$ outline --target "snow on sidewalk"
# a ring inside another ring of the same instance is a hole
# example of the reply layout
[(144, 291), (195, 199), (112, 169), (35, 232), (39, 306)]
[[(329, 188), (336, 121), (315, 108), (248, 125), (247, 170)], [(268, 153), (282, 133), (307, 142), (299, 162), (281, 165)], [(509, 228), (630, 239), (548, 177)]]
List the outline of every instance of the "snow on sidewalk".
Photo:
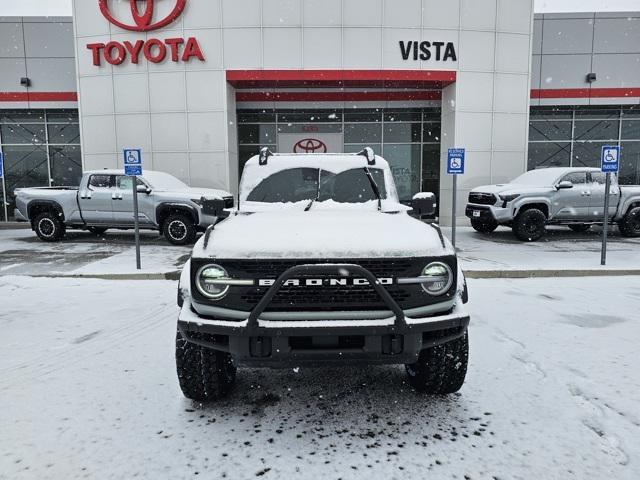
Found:
[(407, 384), (403, 367), (389, 367), (276, 370), (240, 369), (237, 387), (227, 400), (203, 406), (186, 400), (179, 391), (174, 367), (175, 303), (176, 281), (106, 281), (82, 279), (44, 279), (8, 276), (0, 278), (2, 345), (0, 349), (0, 478), (192, 478), (196, 473), (203, 478), (385, 478), (558, 479), (610, 478), (632, 480), (640, 478), (640, 372), (636, 365), (640, 330), (640, 277), (560, 279), (470, 280), (471, 360), (467, 382), (458, 395), (428, 398), (414, 393)]

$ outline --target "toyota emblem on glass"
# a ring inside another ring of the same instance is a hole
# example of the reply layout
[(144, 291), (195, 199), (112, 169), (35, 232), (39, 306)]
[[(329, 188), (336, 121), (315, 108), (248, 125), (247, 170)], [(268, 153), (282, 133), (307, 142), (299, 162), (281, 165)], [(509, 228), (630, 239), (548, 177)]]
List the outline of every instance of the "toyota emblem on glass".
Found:
[(328, 149), (326, 144), (320, 140), (310, 138), (301, 140), (294, 145), (294, 153), (327, 153)]

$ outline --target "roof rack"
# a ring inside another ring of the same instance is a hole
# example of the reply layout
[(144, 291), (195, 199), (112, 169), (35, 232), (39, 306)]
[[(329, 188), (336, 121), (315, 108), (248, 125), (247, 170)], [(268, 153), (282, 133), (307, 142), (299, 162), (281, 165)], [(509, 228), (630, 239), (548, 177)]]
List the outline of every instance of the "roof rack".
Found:
[(371, 147), (367, 147), (355, 155), (363, 156), (366, 158), (369, 166), (372, 166), (376, 164), (375, 155), (374, 151)]
[(264, 147), (260, 149), (259, 160), (259, 166), (263, 166), (267, 165), (268, 159), (269, 157), (274, 155), (269, 149), (268, 147)]

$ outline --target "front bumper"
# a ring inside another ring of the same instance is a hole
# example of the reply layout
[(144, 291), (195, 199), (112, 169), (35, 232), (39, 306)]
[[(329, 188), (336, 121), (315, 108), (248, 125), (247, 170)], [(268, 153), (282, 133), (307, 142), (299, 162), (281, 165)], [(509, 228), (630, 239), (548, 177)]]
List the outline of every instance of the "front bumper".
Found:
[(14, 208), (14, 216), (16, 221), (19, 222), (28, 222), (28, 220), (21, 212), (17, 207), (15, 210)]
[(489, 221), (495, 221), (500, 224), (509, 222), (513, 220), (513, 215), (511, 210), (509, 207), (503, 208), (495, 206), (472, 204), (467, 204), (465, 211), (465, 215), (472, 220)]

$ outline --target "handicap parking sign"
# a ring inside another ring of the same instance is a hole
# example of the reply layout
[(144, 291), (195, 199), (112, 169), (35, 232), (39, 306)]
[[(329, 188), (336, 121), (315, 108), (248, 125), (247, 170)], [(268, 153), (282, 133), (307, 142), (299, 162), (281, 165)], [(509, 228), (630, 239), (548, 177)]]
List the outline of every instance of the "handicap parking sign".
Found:
[(465, 149), (459, 149), (455, 148), (448, 150), (447, 173), (453, 175), (464, 174), (465, 168)]
[(124, 149), (124, 163), (125, 175), (130, 176), (137, 176), (142, 175), (142, 158), (141, 149)]
[(621, 151), (619, 146), (602, 146), (601, 169), (602, 172), (611, 173), (615, 173), (619, 171), (620, 163), (620, 153)]

